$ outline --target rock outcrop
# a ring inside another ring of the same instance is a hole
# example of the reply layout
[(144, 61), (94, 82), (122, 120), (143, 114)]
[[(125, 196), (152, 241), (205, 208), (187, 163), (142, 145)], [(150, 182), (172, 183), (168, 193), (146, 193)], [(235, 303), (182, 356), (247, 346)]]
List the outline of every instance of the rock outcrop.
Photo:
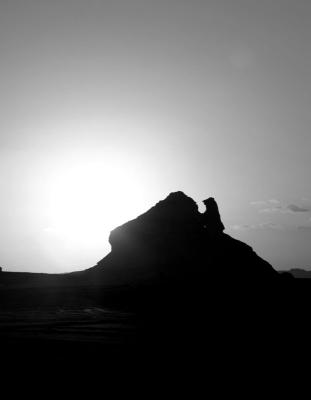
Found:
[(276, 280), (280, 276), (270, 264), (258, 256), (251, 247), (231, 237), (223, 232), (225, 228), (221, 220), (216, 201), (212, 198), (205, 200), (206, 210), (203, 214), (199, 212), (198, 207), (194, 200), (187, 196), (182, 192), (174, 192), (143, 214), (113, 230), (110, 235), (111, 253), (88, 271), (93, 277), (108, 285), (131, 285), (148, 284), (196, 286), (213, 282), (235, 282), (244, 283)]
[(204, 227), (210, 234), (215, 235), (222, 233), (225, 229), (225, 228), (221, 220), (220, 214), (219, 211), (218, 206), (214, 198), (211, 197), (203, 201), (204, 204), (206, 208), (202, 218)]

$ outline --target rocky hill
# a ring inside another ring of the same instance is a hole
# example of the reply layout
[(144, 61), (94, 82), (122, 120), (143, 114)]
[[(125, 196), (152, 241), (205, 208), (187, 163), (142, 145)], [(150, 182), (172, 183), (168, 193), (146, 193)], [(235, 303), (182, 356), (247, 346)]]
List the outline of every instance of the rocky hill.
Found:
[(206, 211), (201, 214), (195, 201), (180, 191), (172, 193), (143, 214), (113, 230), (110, 235), (111, 252), (94, 267), (86, 271), (90, 277), (107, 285), (138, 285), (142, 284), (181, 285), (196, 285), (217, 280), (223, 282), (256, 283), (264, 281), (272, 281), (281, 277), (270, 264), (258, 256), (250, 246), (227, 235), (219, 213), (216, 201), (212, 198), (205, 200)]

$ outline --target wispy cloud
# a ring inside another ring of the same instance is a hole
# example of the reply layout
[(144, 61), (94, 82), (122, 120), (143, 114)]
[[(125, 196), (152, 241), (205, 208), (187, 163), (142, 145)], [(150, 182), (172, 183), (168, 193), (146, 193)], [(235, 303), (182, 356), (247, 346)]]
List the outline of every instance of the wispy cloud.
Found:
[(289, 211), (281, 206), (275, 206), (273, 207), (269, 207), (262, 209), (259, 210), (260, 213), (278, 213), (276, 212), (283, 213), (288, 213)]
[(267, 201), (261, 200), (258, 200), (250, 202), (250, 205), (255, 206), (262, 206), (267, 204)]
[(257, 200), (250, 202), (250, 205), (255, 206), (267, 206), (272, 204), (273, 205), (280, 205), (281, 203), (281, 201), (277, 199), (271, 199), (267, 200)]
[(284, 229), (284, 226), (283, 225), (270, 222), (262, 222), (264, 223), (252, 224), (246, 224), (242, 225), (236, 224), (229, 227), (229, 229), (235, 230), (238, 231), (252, 230), (267, 229), (275, 229), (279, 230)]
[(293, 212), (310, 212), (311, 210), (311, 208), (309, 207), (302, 207), (295, 204), (291, 204), (287, 206), (287, 209)]
[(286, 228), (284, 226), (284, 225), (271, 222), (265, 222), (267, 223), (262, 223), (257, 225), (258, 227), (258, 229), (276, 229), (278, 230)]
[(250, 225), (242, 225), (237, 224), (229, 226), (229, 229), (239, 231), (247, 230), (250, 229)]
[(271, 199), (267, 201), (271, 204), (281, 204), (280, 200), (276, 199)]
[[(268, 200), (261, 200), (253, 201), (250, 203), (253, 207), (254, 206), (258, 207), (258, 212), (263, 213), (281, 213), (285, 214), (290, 213), (299, 213), (310, 212), (311, 210), (311, 205), (305, 205), (293, 204), (285, 205), (287, 206), (282, 205), (281, 201), (277, 199), (270, 199)], [(263, 207), (264, 205), (264, 208), (260, 208)]]

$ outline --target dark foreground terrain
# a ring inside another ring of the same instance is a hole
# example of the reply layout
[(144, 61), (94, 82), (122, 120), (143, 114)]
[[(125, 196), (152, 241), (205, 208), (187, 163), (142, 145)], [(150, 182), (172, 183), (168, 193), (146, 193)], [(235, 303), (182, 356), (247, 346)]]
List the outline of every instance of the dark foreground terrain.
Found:
[[(8, 381), (24, 394), (27, 388), (32, 391), (42, 386), (39, 392), (41, 396), (50, 392), (50, 388), (69, 386), (69, 394), (86, 385), (88, 395), (99, 390), (116, 397), (116, 392), (135, 393), (142, 391), (141, 398), (149, 398), (159, 391), (157, 398), (164, 392), (179, 396), (198, 397), (203, 393), (216, 393), (222, 397), (235, 393), (249, 395), (249, 385), (256, 394), (261, 389), (265, 393), (272, 384), (283, 388), (292, 382), (293, 374), (307, 372), (304, 365), (308, 365), (311, 356), (310, 335), (310, 321), (311, 287), (307, 280), (283, 280), (281, 285), (248, 288), (232, 287), (226, 283), (211, 285), (199, 294), (188, 288), (188, 293), (175, 291), (170, 294), (164, 290), (156, 294), (154, 288), (134, 290), (127, 288), (117, 288), (114, 292), (103, 287), (49, 286), (1, 289), (0, 329), (2, 385)], [(27, 380), (27, 385), (20, 386), (20, 382)], [(280, 382), (275, 379), (279, 374), (282, 378)]]
[(101, 371), (128, 366), (160, 364), (162, 370), (174, 364), (174, 372), (178, 369), (192, 371), (202, 363), (222, 363), (225, 359), (228, 366), (244, 360), (247, 364), (257, 358), (270, 359), (269, 368), (282, 357), (289, 357), (289, 351), (308, 352), (309, 341), (300, 339), (308, 337), (310, 317), (311, 289), (309, 281), (293, 279), (264, 287), (232, 287), (225, 282), (209, 287), (206, 292), (194, 292), (190, 287), (187, 293), (178, 291), (154, 293), (158, 288), (137, 289), (122, 287), (112, 289), (99, 286), (75, 286), (38, 284), (21, 287), (17, 285), (2, 286), (0, 299), (1, 303), (0, 318), (0, 341), (2, 345), (2, 365), (27, 366), (33, 365), (37, 368), (44, 365), (48, 368), (57, 365), (58, 370), (77, 368), (82, 370), (99, 364)]

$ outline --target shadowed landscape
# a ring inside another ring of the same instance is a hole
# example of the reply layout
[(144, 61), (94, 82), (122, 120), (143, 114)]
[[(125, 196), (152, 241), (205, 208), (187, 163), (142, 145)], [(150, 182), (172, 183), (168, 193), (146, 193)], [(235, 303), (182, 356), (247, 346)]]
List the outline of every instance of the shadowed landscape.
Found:
[(216, 201), (212, 197), (204, 202), (206, 209), (204, 213), (199, 213), (197, 204), (182, 192), (174, 192), (143, 214), (113, 230), (110, 235), (111, 252), (93, 267), (84, 271), (64, 274), (47, 274), (0, 272), (0, 339), (10, 360), (21, 358), (60, 360), (67, 363), (105, 359), (110, 363), (130, 356), (173, 359), (205, 357), (212, 343), (220, 345), (218, 353), (235, 353), (240, 346), (247, 347), (260, 338), (254, 351), (261, 352), (270, 340), (270, 333), (274, 330), (274, 335), (283, 335), (295, 319), (299, 323), (299, 312), (310, 298), (308, 281), (294, 279), (290, 273), (279, 273), (267, 262), (258, 256), (250, 246), (231, 237), (225, 233)]
[[(270, 381), (278, 387), (274, 397), (281, 398), (280, 389), (287, 387), (296, 371), (300, 377), (293, 398), (299, 398), (297, 390), (305, 380), (311, 356), (311, 193), (310, 180), (311, 38), (311, 2), (307, 0), (9, 0), (0, 1), (1, 94), (0, 101), (0, 384), (13, 380), (7, 392), (2, 386), (1, 397), (19, 387), (24, 398), (40, 385), (40, 398), (45, 399), (62, 378), (70, 383), (69, 398), (74, 397), (73, 390), (87, 384), (87, 398), (93, 398), (91, 391), (98, 384), (98, 396), (107, 397), (107, 383), (113, 382), (113, 400), (120, 386), (128, 398), (132, 389), (143, 389), (143, 399), (174, 398), (199, 399), (204, 396), (228, 399), (236, 398), (273, 397)], [(62, 387), (55, 397), (66, 397)], [(165, 376), (173, 391), (166, 391)], [(183, 389), (189, 383), (189, 394)], [(266, 385), (264, 395), (258, 393)]]

